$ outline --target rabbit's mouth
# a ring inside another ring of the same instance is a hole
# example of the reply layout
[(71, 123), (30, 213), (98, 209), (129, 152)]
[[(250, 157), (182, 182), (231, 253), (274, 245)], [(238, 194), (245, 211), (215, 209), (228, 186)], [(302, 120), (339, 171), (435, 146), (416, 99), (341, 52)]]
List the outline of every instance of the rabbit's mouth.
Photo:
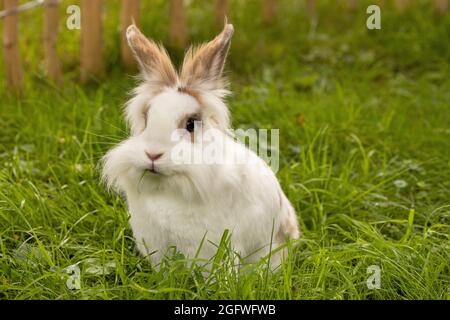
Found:
[(150, 167), (145, 170), (149, 172), (152, 174), (160, 175), (161, 174), (160, 172), (156, 170), (156, 167), (154, 161), (151, 161), (151, 163)]
[(150, 174), (161, 175), (161, 173), (157, 171), (154, 167), (155, 166), (150, 167), (152, 168), (146, 169), (146, 171), (152, 173)]

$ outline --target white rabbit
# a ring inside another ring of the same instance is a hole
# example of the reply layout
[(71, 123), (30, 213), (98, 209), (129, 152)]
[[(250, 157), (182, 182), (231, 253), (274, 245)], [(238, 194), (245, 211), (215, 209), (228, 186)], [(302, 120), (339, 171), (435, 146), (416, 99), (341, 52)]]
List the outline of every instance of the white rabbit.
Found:
[[(229, 126), (229, 111), (223, 100), (229, 92), (222, 73), (234, 29), (232, 25), (226, 23), (223, 31), (211, 42), (188, 50), (179, 75), (175, 70), (164, 48), (145, 37), (135, 25), (127, 28), (126, 37), (142, 71), (143, 81), (134, 91), (134, 96), (126, 105), (125, 113), (131, 132), (131, 136), (108, 152), (103, 158), (103, 178), (107, 185), (122, 193), (126, 198), (130, 216), (130, 224), (140, 253), (149, 257), (156, 266), (169, 248), (175, 246), (178, 251), (191, 258), (195, 256), (203, 239), (203, 245), (199, 253), (200, 258), (209, 259), (214, 255), (224, 231), (229, 229), (233, 249), (247, 262), (256, 261), (284, 243), (285, 237), (298, 238), (299, 232), (295, 211), (285, 195), (272, 171), (261, 158), (242, 144), (236, 142), (226, 133)], [(176, 163), (173, 158), (173, 150), (180, 145), (198, 147), (198, 136), (212, 128), (219, 132), (225, 147), (221, 163), (205, 164)], [(248, 161), (244, 163), (229, 161), (235, 154), (245, 155)], [(279, 265), (283, 254), (277, 253), (271, 257), (272, 264)], [(174, 141), (174, 131), (178, 132), (179, 141)]]

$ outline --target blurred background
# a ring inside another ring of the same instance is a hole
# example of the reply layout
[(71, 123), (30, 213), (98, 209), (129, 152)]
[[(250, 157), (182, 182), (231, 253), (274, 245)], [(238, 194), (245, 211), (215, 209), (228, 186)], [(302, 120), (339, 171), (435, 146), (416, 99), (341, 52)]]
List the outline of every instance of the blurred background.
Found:
[[(397, 70), (408, 70), (414, 67), (420, 70), (436, 65), (434, 59), (423, 59), (425, 55), (439, 50), (442, 61), (448, 61), (448, 0), (442, 0), (340, 0), (336, 1), (320, 0), (250, 0), (244, 1), (222, 0), (200, 1), (191, 0), (143, 1), (136, 0), (84, 1), (48, 0), (28, 1), (6, 0), (3, 4), (3, 10), (8, 5), (2, 27), (11, 21), (11, 27), (2, 31), (4, 41), (18, 46), (20, 65), (26, 68), (23, 77), (27, 86), (31, 80), (60, 77), (50, 70), (48, 64), (58, 65), (62, 76), (69, 81), (91, 78), (102, 80), (102, 76), (123, 66), (128, 67), (132, 64), (123, 39), (123, 30), (134, 19), (146, 35), (164, 44), (168, 49), (176, 63), (180, 62), (184, 51), (190, 43), (199, 43), (212, 38), (222, 28), (225, 15), (236, 27), (230, 59), (231, 70), (240, 73), (239, 78), (292, 70), (301, 74), (308, 68), (342, 67), (350, 65), (356, 68), (367, 67), (370, 63)], [(377, 4), (381, 10), (382, 30), (368, 30), (365, 23), (369, 16), (365, 9), (371, 4)], [(16, 15), (12, 9), (19, 5), (25, 9)], [(50, 57), (52, 48), (56, 49), (56, 54)], [(57, 60), (46, 64), (46, 59)], [(4, 37), (11, 33), (11, 40)], [(15, 24), (18, 29), (14, 36)]]

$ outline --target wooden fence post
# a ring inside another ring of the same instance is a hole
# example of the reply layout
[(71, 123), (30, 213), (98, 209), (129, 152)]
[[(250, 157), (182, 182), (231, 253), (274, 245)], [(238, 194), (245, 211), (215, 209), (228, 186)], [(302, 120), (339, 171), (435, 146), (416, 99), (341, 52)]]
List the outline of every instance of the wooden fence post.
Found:
[(104, 64), (102, 50), (102, 0), (82, 0), (81, 5), (81, 81), (86, 82), (93, 77), (100, 77), (103, 73), (104, 69), (103, 64)]
[(273, 24), (276, 18), (276, 13), (277, 9), (276, 4), (276, 0), (262, 0), (262, 21), (264, 25), (269, 25)]
[(358, 0), (347, 0), (347, 4), (349, 9), (352, 11), (356, 10), (358, 4)]
[[(20, 58), (20, 53), (18, 41), (18, 14), (14, 13), (4, 18), (3, 40), (4, 54), (4, 58), (6, 73), (6, 81), (7, 88), (14, 91), (19, 94), (23, 88), (23, 73)], [(7, 10), (15, 7), (19, 4), (17, 0), (4, 0), (4, 9)]]
[(56, 47), (56, 43), (58, 31), (58, 0), (45, 0), (44, 7), (44, 37), (45, 55), (46, 67), (47, 73), (50, 79), (59, 85), (61, 83), (62, 77), (60, 63), (57, 53)]
[(448, 11), (449, 7), (449, 1), (447, 0), (434, 0), (434, 5), (436, 9), (439, 13), (443, 14)]
[(215, 18), (216, 26), (221, 29), (222, 28), (224, 23), (225, 17), (229, 18), (228, 13), (228, 0), (216, 0), (215, 3)]
[(318, 22), (317, 5), (317, 1), (315, 0), (307, 0), (306, 7), (306, 9), (310, 23), (309, 37), (312, 38), (314, 37), (317, 29)]
[(401, 13), (403, 13), (406, 9), (409, 6), (410, 2), (409, 0), (395, 0), (395, 5), (397, 10)]
[(170, 0), (170, 44), (176, 48), (180, 49), (185, 47), (187, 42), (187, 33), (185, 13), (184, 11), (185, 9), (183, 4), (183, 0)]
[(140, 25), (140, 0), (122, 0), (121, 13), (121, 32), (120, 36), (121, 42), (121, 55), (122, 63), (127, 70), (131, 70), (135, 69), (136, 65), (132, 52), (129, 47), (126, 37), (126, 30), (128, 26), (134, 23), (138, 26)]
[(312, 20), (316, 19), (317, 11), (317, 4), (316, 0), (307, 0), (307, 11), (310, 18)]

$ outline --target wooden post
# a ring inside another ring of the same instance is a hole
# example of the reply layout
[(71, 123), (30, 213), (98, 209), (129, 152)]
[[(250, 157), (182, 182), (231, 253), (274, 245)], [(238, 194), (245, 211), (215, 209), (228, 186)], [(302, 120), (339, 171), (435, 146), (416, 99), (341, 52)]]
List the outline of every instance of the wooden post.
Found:
[[(4, 54), (4, 58), (6, 73), (6, 84), (8, 89), (15, 91), (15, 93), (21, 93), (23, 86), (23, 73), (20, 58), (20, 53), (18, 41), (18, 16), (16, 12), (4, 18), (3, 40)], [(15, 7), (19, 4), (17, 0), (4, 0), (4, 9), (7, 10)]]
[(403, 13), (409, 5), (409, 0), (396, 0), (395, 3), (395, 5), (397, 9), (400, 13)]
[(315, 0), (307, 0), (306, 7), (306, 8), (310, 23), (309, 37), (311, 38), (315, 37), (315, 35), (317, 28), (318, 23), (317, 6), (317, 1)]
[(44, 4), (44, 12), (45, 16), (44, 19), (44, 35), (45, 57), (46, 67), (49, 78), (57, 84), (61, 84), (62, 77), (59, 59), (57, 54), (56, 47), (56, 43), (58, 31), (58, 0), (46, 0)]
[(352, 11), (356, 10), (358, 4), (358, 0), (347, 0), (347, 4), (349, 9)]
[(103, 65), (102, 42), (102, 0), (82, 0), (81, 3), (81, 81), (86, 82), (93, 77), (98, 77), (102, 76), (104, 69)]
[(277, 9), (276, 4), (276, 0), (262, 0), (262, 21), (264, 25), (269, 25), (273, 24), (276, 18), (276, 13)]
[(449, 1), (447, 0), (434, 0), (434, 5), (436, 9), (439, 13), (443, 14), (447, 12), (449, 8)]
[(222, 29), (224, 24), (225, 18), (225, 17), (229, 18), (228, 15), (228, 0), (216, 0), (215, 3), (215, 16), (216, 26), (220, 29)]
[(126, 30), (128, 26), (134, 23), (138, 26), (140, 25), (140, 0), (122, 0), (121, 15), (121, 36), (120, 34), (121, 42), (121, 54), (122, 62), (124, 66), (127, 70), (131, 70), (135, 69), (136, 65), (132, 52), (129, 47), (126, 37)]
[(180, 49), (185, 47), (187, 42), (187, 32), (185, 14), (184, 9), (183, 0), (170, 0), (170, 44), (176, 48)]
[(317, 11), (317, 4), (316, 0), (307, 0), (307, 11), (310, 18), (312, 20), (316, 19)]

